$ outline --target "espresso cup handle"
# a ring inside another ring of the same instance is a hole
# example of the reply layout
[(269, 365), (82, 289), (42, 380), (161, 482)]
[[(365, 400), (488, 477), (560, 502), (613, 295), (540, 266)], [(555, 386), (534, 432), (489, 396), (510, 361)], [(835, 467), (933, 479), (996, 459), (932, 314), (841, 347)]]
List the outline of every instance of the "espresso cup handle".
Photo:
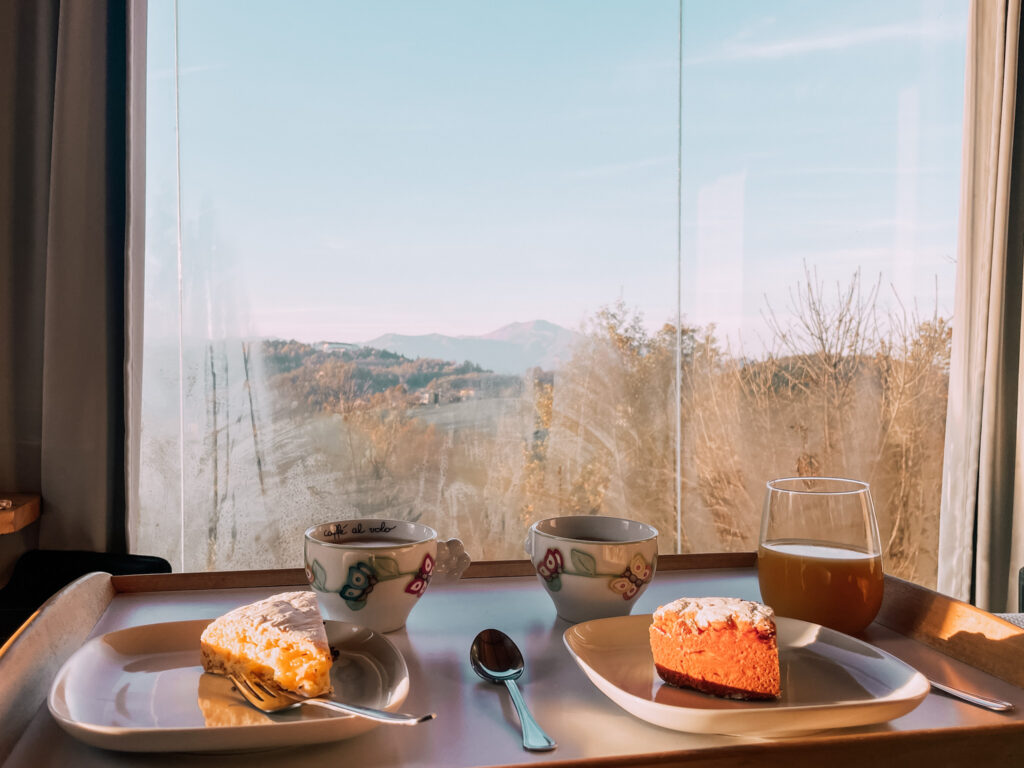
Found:
[(457, 580), (471, 563), (471, 558), (465, 551), (463, 543), (457, 537), (446, 540), (437, 540), (437, 553), (435, 569), (435, 575), (450, 577)]
[(533, 554), (532, 547), (532, 536), (528, 533), (523, 544), (525, 552), (528, 556), (532, 558)]

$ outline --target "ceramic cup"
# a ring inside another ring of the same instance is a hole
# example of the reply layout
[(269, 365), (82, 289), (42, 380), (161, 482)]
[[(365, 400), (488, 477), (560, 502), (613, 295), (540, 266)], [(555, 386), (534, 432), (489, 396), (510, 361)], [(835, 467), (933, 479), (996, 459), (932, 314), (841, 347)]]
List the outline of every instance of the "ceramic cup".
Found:
[(306, 529), (304, 536), (305, 575), (316, 594), (322, 618), (351, 622), (379, 632), (399, 630), (435, 575), (459, 575), (470, 562), (458, 538), (439, 542), (437, 532), (428, 526), (406, 521), (366, 518), (318, 524)]
[(599, 516), (568, 516), (551, 518), (534, 523), (529, 530), (525, 545), (539, 580), (552, 600), (559, 616), (571, 622), (627, 615), (654, 576), (657, 558), (657, 530), (650, 525), (627, 519)]

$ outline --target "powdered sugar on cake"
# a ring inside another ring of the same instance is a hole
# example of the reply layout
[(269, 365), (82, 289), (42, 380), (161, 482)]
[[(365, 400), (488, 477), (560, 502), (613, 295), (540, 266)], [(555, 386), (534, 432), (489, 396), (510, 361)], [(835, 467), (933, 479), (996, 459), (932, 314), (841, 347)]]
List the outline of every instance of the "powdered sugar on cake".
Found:
[(223, 618), (230, 619), (243, 615), (252, 623), (288, 632), (306, 639), (320, 647), (327, 648), (323, 622), (314, 593), (306, 590), (278, 594), (227, 613)]
[(658, 608), (654, 615), (655, 619), (662, 620), (666, 613), (674, 613), (687, 620), (700, 629), (706, 629), (713, 624), (745, 621), (751, 625), (774, 626), (775, 612), (769, 607), (759, 603), (733, 598), (694, 598), (682, 597)]

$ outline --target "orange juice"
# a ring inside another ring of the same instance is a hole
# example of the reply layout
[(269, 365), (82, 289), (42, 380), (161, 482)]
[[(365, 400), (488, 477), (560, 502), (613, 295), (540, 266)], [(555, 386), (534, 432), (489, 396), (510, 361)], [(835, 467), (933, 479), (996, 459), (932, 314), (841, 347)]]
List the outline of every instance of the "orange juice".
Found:
[(773, 608), (777, 615), (813, 622), (850, 634), (858, 633), (871, 623), (880, 608), (883, 591), (883, 573), (880, 555), (813, 541), (779, 541), (761, 544), (758, 551), (758, 578), (763, 602)]

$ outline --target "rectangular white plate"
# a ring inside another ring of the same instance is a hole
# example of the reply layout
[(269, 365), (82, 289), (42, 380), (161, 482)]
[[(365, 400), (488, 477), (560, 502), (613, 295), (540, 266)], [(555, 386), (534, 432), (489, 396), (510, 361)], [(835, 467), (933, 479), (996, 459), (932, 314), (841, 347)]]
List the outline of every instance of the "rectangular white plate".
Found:
[[(171, 751), (180, 752), (259, 749), (341, 740), (366, 732), (378, 725), (372, 720), (307, 706), (269, 716), (249, 706), (226, 678), (204, 673), (200, 663), (200, 636), (209, 619), (145, 625), (117, 631), (90, 640), (70, 657), (55, 677), (48, 699), (49, 710), (58, 723), (76, 738), (95, 746), (122, 751)], [(338, 652), (331, 674), (335, 697), (346, 702), (395, 711), (401, 706), (409, 691), (409, 677), (404, 658), (385, 637), (351, 623), (326, 621), (328, 641)]]
[(611, 700), (634, 716), (665, 728), (688, 732), (773, 737), (804, 734), (828, 729), (876, 724), (900, 717), (915, 708), (930, 690), (927, 679), (904, 662), (856, 638), (807, 622), (778, 617), (776, 621), (780, 659), (782, 696), (778, 702), (749, 702), (724, 699), (664, 684), (655, 669), (648, 634), (652, 619), (650, 614), (587, 621), (568, 628), (563, 637), (566, 647), (589, 679)]

